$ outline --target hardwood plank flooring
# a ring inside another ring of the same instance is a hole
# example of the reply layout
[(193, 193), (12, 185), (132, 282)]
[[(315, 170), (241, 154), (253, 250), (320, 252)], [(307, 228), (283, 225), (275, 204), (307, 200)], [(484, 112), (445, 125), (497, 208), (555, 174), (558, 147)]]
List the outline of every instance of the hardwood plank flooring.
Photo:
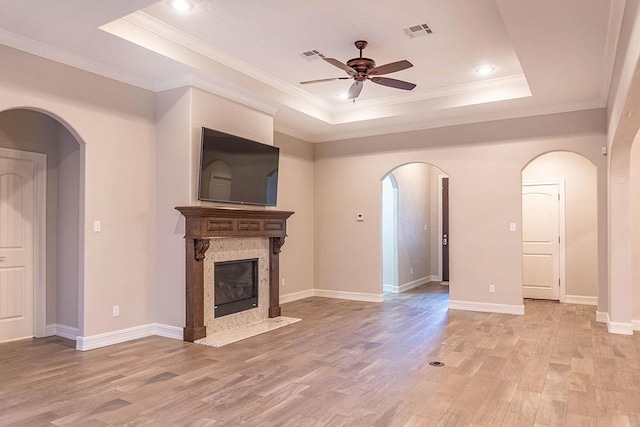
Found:
[[(526, 316), (447, 311), (447, 288), (431, 283), (406, 293), (385, 296), (385, 302), (380, 304), (318, 298), (311, 298), (283, 305), (283, 315), (302, 318), (301, 322), (217, 349), (155, 336), (83, 353), (73, 350), (74, 343), (57, 337), (0, 344), (0, 426), (40, 426), (304, 426), (619, 426), (640, 424), (640, 337), (609, 335), (604, 325), (595, 323), (595, 307), (525, 300)], [(445, 367), (429, 366), (430, 361), (444, 361)]]

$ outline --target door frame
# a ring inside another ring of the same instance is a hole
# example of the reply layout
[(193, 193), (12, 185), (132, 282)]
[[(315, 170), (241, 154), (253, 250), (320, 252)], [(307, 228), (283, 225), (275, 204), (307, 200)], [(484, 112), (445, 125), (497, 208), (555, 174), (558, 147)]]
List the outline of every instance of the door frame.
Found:
[[(438, 180), (438, 234), (439, 238), (438, 249), (438, 281), (441, 282), (443, 281), (443, 250), (442, 246), (443, 226), (443, 213), (442, 209), (443, 195), (443, 191), (442, 182), (443, 178), (450, 178), (449, 175), (442, 173), (444, 174), (438, 174), (437, 178)], [(451, 270), (449, 264), (449, 275)]]
[[(542, 180), (522, 181), (521, 187), (541, 185), (558, 185), (559, 198), (559, 219), (558, 217), (560, 242), (559, 249), (559, 277), (560, 281), (559, 298), (559, 302), (564, 303), (566, 295), (565, 253), (566, 232), (565, 195), (565, 179), (559, 179), (557, 180)], [(521, 249), (523, 244), (523, 236), (521, 231)], [(522, 214), (522, 193), (521, 195), (521, 212)], [(523, 223), (521, 214), (521, 225)], [(525, 285), (521, 284), (521, 289)]]
[(46, 337), (46, 307), (47, 303), (46, 286), (46, 264), (47, 260), (46, 243), (46, 190), (47, 154), (4, 148), (0, 148), (0, 155), (18, 160), (26, 160), (32, 162), (34, 166), (34, 227), (33, 238), (34, 258), (33, 262), (34, 272), (33, 284), (34, 288), (34, 307), (33, 332), (35, 338)]
[[(392, 236), (392, 240), (391, 244), (392, 248), (392, 252), (390, 265), (391, 269), (392, 283), (386, 284), (384, 282), (384, 267), (385, 263), (384, 250), (385, 249), (381, 239), (382, 269), (382, 282), (383, 292), (389, 292), (398, 293), (398, 209), (398, 184), (392, 172), (387, 173), (381, 181), (381, 196), (383, 196), (383, 191), (382, 186), (384, 185), (383, 181), (388, 178), (392, 188), (391, 199), (393, 215), (391, 219)], [(382, 207), (381, 212), (381, 230), (382, 232), (384, 221), (384, 197), (381, 197), (381, 202)]]

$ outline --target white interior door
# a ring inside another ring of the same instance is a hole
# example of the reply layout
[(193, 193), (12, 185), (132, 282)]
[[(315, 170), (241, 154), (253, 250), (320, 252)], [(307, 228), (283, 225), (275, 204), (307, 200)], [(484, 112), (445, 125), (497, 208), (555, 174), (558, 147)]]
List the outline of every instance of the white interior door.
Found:
[(523, 236), (523, 297), (528, 298), (559, 300), (560, 292), (560, 190), (559, 183), (533, 185), (523, 184), (522, 206), (523, 216), (522, 230)]
[(35, 164), (31, 161), (0, 156), (0, 341), (34, 336), (34, 249), (35, 189), (34, 184)]

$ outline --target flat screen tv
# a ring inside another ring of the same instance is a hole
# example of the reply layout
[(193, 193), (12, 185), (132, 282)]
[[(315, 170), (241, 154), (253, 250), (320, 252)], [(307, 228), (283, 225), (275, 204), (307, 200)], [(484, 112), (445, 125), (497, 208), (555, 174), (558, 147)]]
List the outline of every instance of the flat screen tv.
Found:
[(276, 206), (279, 156), (279, 148), (207, 128), (202, 128), (202, 141), (200, 163), (198, 196), (199, 200), (217, 202), (271, 206)]

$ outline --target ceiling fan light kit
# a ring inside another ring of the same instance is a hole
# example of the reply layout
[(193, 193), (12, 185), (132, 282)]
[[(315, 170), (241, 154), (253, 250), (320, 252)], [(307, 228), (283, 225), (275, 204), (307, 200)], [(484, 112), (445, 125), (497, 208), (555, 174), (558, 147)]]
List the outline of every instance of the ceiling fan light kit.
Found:
[(350, 59), (346, 64), (334, 58), (323, 57), (323, 60), (346, 72), (350, 77), (330, 78), (299, 82), (303, 84), (318, 83), (339, 80), (353, 79), (354, 82), (349, 89), (347, 99), (351, 99), (355, 100), (360, 94), (364, 85), (364, 81), (369, 80), (377, 84), (403, 90), (412, 90), (417, 86), (412, 83), (400, 80), (378, 76), (392, 73), (404, 70), (414, 66), (409, 61), (405, 60), (398, 61), (377, 67), (373, 59), (362, 57), (362, 50), (367, 46), (367, 42), (363, 40), (359, 40), (354, 43), (356, 47), (360, 52), (359, 57)]

